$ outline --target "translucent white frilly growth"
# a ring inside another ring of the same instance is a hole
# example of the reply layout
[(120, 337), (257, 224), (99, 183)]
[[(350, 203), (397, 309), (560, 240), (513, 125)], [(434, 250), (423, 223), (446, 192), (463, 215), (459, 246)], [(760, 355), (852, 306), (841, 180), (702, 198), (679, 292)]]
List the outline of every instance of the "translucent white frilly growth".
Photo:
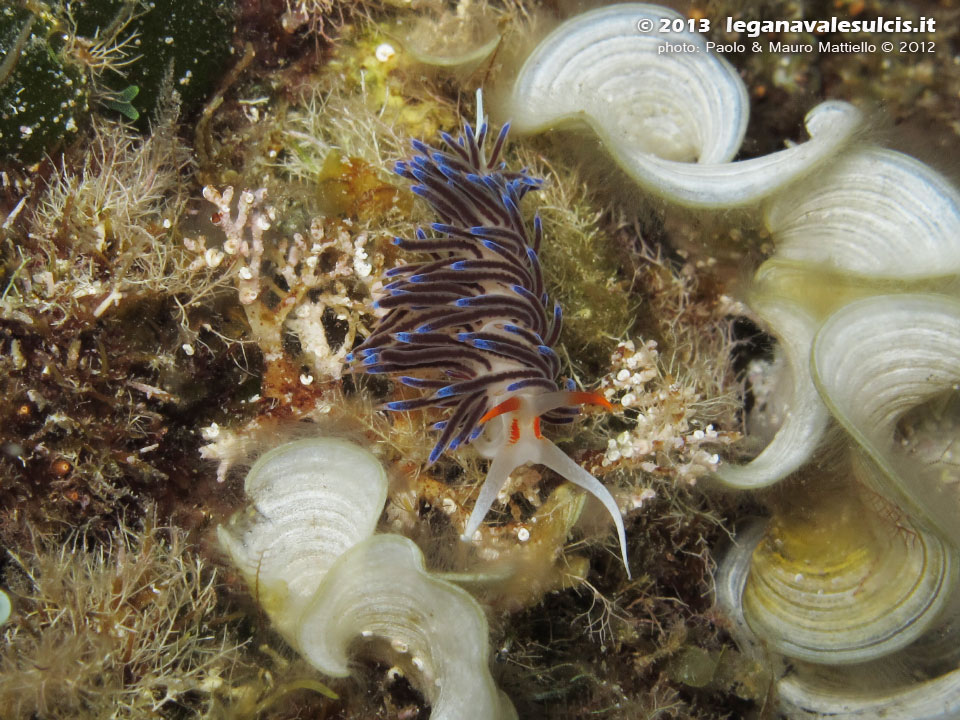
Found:
[[(513, 129), (523, 132), (540, 132), (563, 120), (581, 118), (604, 129), (609, 138), (635, 150), (682, 163), (695, 162), (710, 164), (729, 162), (738, 152), (748, 123), (749, 101), (746, 89), (735, 69), (724, 59), (707, 51), (704, 38), (696, 33), (663, 34), (639, 31), (638, 22), (650, 21), (656, 29), (663, 21), (686, 20), (669, 8), (637, 3), (622, 3), (580, 14), (557, 27), (528, 57), (514, 85), (510, 115)], [(697, 51), (657, 53), (667, 39), (696, 46)]]
[[(822, 171), (774, 196), (765, 208), (766, 221), (777, 251), (756, 273), (755, 282), (763, 288), (764, 303), (779, 297), (779, 303), (804, 308), (816, 320), (802, 332), (788, 318), (767, 317), (759, 304), (754, 309), (797, 368), (809, 354), (810, 339), (824, 321), (830, 328), (819, 343), (824, 361), (832, 363), (844, 357), (849, 374), (842, 383), (830, 380), (833, 367), (823, 366), (818, 391), (830, 409), (859, 442), (865, 442), (864, 428), (877, 428), (877, 417), (864, 417), (852, 425), (848, 409), (857, 406), (861, 411), (876, 399), (867, 388), (874, 379), (867, 375), (879, 357), (888, 358), (888, 377), (905, 377), (917, 361), (914, 352), (925, 353), (931, 348), (911, 344), (913, 335), (944, 312), (952, 313), (960, 265), (960, 194), (944, 177), (925, 164), (899, 152), (869, 145), (844, 154)], [(796, 442), (789, 461), (775, 450), (783, 447), (797, 427), (796, 416), (805, 416), (812, 405), (820, 401), (808, 390), (798, 395), (779, 433), (766, 451), (744, 468), (727, 466), (718, 477), (734, 487), (760, 487), (780, 480), (810, 458), (816, 443)], [(960, 542), (960, 502), (912, 501), (913, 491), (887, 489), (914, 515), (941, 517), (936, 524), (956, 542)], [(889, 299), (867, 305), (875, 315), (858, 329), (843, 325), (854, 316), (843, 311), (848, 303), (880, 292)], [(928, 293), (927, 308), (940, 308), (925, 319), (900, 321), (916, 299), (908, 291)], [(942, 375), (934, 374), (918, 381), (929, 393), (945, 391)], [(940, 333), (941, 365), (945, 370), (952, 365), (949, 335)], [(902, 403), (917, 404), (916, 389), (903, 386), (891, 390)], [(902, 477), (886, 462), (890, 477)], [(857, 389), (862, 391), (857, 399), (847, 397)], [(946, 510), (957, 513), (947, 522)], [(883, 312), (891, 311), (889, 323)], [(828, 347), (834, 354), (827, 360)]]
[(447, 13), (438, 18), (429, 13), (400, 18), (394, 31), (400, 38), (407, 52), (420, 63), (431, 66), (461, 71), (474, 68), (493, 53), (502, 41), (495, 18), (479, 4), (461, 3), (455, 14)]
[[(765, 488), (807, 467), (809, 479), (825, 471), (811, 463), (832, 415), (851, 438), (851, 446), (825, 482), (858, 488), (875, 500), (847, 506), (851, 518), (869, 515), (861, 526), (845, 528), (845, 546), (839, 549), (845, 517), (829, 529), (792, 508), (774, 512), (785, 545), (787, 519), (794, 539), (816, 559), (820, 541), (847, 565), (828, 568), (778, 552), (754, 552), (764, 535), (777, 540), (776, 531), (758, 525), (741, 535), (743, 546), (730, 550), (717, 579), (718, 600), (733, 622), (737, 643), (760, 658), (788, 658), (791, 670), (777, 680), (782, 709), (790, 718), (960, 718), (960, 630), (956, 548), (960, 545), (960, 493), (947, 451), (920, 432), (916, 448), (905, 449), (904, 433), (930, 423), (954, 443), (949, 427), (931, 408), (946, 397), (956, 401), (960, 375), (960, 193), (936, 171), (903, 153), (851, 142), (864, 123), (861, 113), (849, 103), (831, 99), (812, 108), (804, 121), (810, 140), (758, 158), (736, 161), (748, 120), (748, 94), (734, 68), (708, 51), (702, 34), (683, 31), (689, 20), (667, 8), (628, 2), (583, 13), (561, 24), (533, 50), (521, 70), (503, 109), (520, 133), (581, 124), (595, 133), (614, 160), (645, 190), (673, 204), (696, 208), (754, 207), (763, 214), (776, 251), (755, 274), (752, 315), (778, 342), (782, 373), (772, 440), (750, 463), (721, 465), (718, 475), (726, 485), (741, 489)], [(946, 638), (955, 650), (946, 660), (916, 665), (925, 648)], [(863, 470), (847, 478), (848, 465)], [(810, 493), (824, 489), (811, 480)]]
[[(906, 156), (873, 147), (844, 156), (824, 177), (797, 184), (775, 200), (767, 215), (778, 253), (757, 274), (766, 293), (783, 292), (782, 302), (807, 307), (815, 321), (812, 344), (787, 320), (756, 309), (786, 352), (809, 356), (810, 377), (823, 404), (854, 441), (850, 464), (861, 471), (852, 482), (890, 503), (890, 514), (858, 539), (858, 552), (880, 539), (892, 543), (905, 538), (909, 552), (924, 551), (921, 574), (898, 571), (883, 578), (891, 556), (883, 553), (851, 595), (845, 619), (836, 582), (798, 602), (788, 602), (788, 594), (819, 581), (815, 568), (784, 567), (779, 575), (757, 565), (756, 534), (724, 558), (718, 579), (718, 599), (733, 618), (742, 648), (773, 648), (791, 658), (791, 671), (777, 681), (781, 710), (788, 718), (875, 718), (947, 720), (960, 716), (959, 653), (960, 606), (955, 579), (956, 548), (960, 543), (960, 495), (947, 451), (930, 450), (927, 457), (903, 450), (902, 420), (914, 413), (926, 423), (944, 423), (932, 408), (960, 388), (960, 300), (956, 296), (959, 199), (955, 190), (932, 169)], [(751, 472), (790, 427), (786, 421), (766, 452), (744, 468), (727, 468), (723, 480)], [(749, 582), (766, 591), (777, 586), (776, 598), (765, 605), (747, 599)], [(954, 650), (942, 662), (930, 646), (946, 644)], [(788, 466), (783, 462), (764, 469), (771, 481)], [(950, 573), (936, 572), (938, 557), (949, 558)], [(918, 447), (935, 446), (935, 435), (918, 438)], [(810, 539), (826, 530), (811, 522), (806, 532)], [(837, 643), (852, 632), (853, 642), (838, 652)], [(823, 621), (831, 614), (840, 621), (836, 628)], [(924, 585), (933, 593), (917, 593)]]
[(960, 670), (954, 670), (921, 682), (914, 681), (905, 667), (897, 667), (896, 661), (884, 660), (848, 668), (804, 668), (783, 678), (778, 684), (781, 709), (790, 720), (874, 720), (879, 717), (888, 720), (954, 720), (960, 716)]
[[(955, 670), (957, 659), (957, 630), (948, 620), (940, 627), (933, 630), (929, 636), (944, 639), (950, 646), (947, 652), (929, 652), (932, 648), (923, 639), (897, 654), (851, 665), (812, 664), (795, 660), (790, 663), (791, 670), (776, 682), (781, 712), (792, 720), (874, 720), (881, 717), (887, 720), (955, 720), (960, 714), (960, 670)], [(750, 569), (751, 556), (764, 535), (764, 523), (754, 522), (737, 535), (737, 545), (728, 552), (718, 568), (716, 581), (718, 605), (731, 620), (731, 631), (738, 646), (766, 663), (765, 641), (755, 635), (748, 623), (741, 600)], [(918, 676), (929, 671), (930, 679), (918, 680)], [(945, 612), (945, 616), (956, 615), (954, 608)], [(811, 614), (809, 621), (816, 622), (818, 616)], [(928, 655), (926, 662), (919, 658)]]
[[(739, 76), (726, 60), (709, 52), (702, 34), (687, 32), (659, 33), (662, 22), (688, 21), (668, 8), (640, 3), (621, 3), (580, 14), (560, 25), (537, 46), (522, 68), (511, 92), (507, 113), (519, 132), (536, 132), (568, 122), (584, 122), (597, 133), (616, 162), (642, 187), (675, 203), (695, 207), (730, 207), (752, 204), (806, 174), (837, 153), (861, 124), (861, 114), (853, 106), (841, 101), (826, 101), (809, 111), (805, 123), (812, 140), (769, 155), (738, 162), (730, 162), (739, 151), (749, 116), (749, 97)], [(678, 52), (662, 50), (665, 43), (692, 45), (696, 50)], [(646, 21), (652, 30), (639, 29)]]
[[(860, 664), (886, 656), (911, 644), (943, 619), (943, 612), (957, 586), (957, 552), (934, 534), (909, 525), (903, 535), (883, 532), (886, 520), (870, 513), (852, 496), (832, 495), (830, 508), (818, 507), (798, 522), (787, 521), (763, 532), (759, 524), (727, 552), (718, 573), (718, 603), (741, 623), (738, 642), (749, 636), (748, 648), (759, 638), (764, 646), (792, 659), (827, 665)], [(835, 531), (829, 543), (797, 531), (816, 521)], [(832, 525), (838, 519), (858, 530), (851, 535)]]
[(877, 147), (869, 147), (845, 155), (816, 176), (805, 180), (773, 200), (766, 213), (767, 225), (777, 244), (777, 257), (784, 260), (825, 265), (844, 272), (880, 278), (900, 278), (933, 277), (960, 272), (960, 193), (943, 177), (928, 166), (902, 153)]
[(933, 294), (879, 295), (847, 305), (830, 317), (819, 331), (812, 352), (813, 378), (832, 413), (883, 472), (880, 490), (897, 501), (904, 510), (932, 522), (944, 536), (960, 547), (960, 492), (953, 482), (943, 483), (935, 467), (926, 468), (897, 457), (895, 449), (897, 422), (906, 412), (943, 393), (956, 390), (960, 383), (960, 300)]
[(815, 388), (809, 369), (809, 352), (817, 327), (816, 319), (801, 306), (787, 299), (772, 297), (756, 297), (751, 302), (751, 306), (774, 333), (785, 360), (784, 370), (788, 377), (778, 378), (779, 382), (789, 383), (791, 389), (785, 416), (771, 442), (751, 461), (743, 465), (725, 464), (718, 469), (718, 477), (729, 486), (742, 489), (757, 489), (774, 484), (799, 468), (807, 461), (819, 443), (826, 427), (829, 415)]
[(297, 640), (303, 654), (317, 667), (334, 676), (349, 675), (347, 651), (359, 636), (387, 638), (400, 657), (398, 663), (416, 669), (422, 678), (421, 688), (432, 704), (431, 718), (516, 718), (511, 704), (499, 694), (488, 671), (488, 629), (484, 614), (468, 592), (425, 571), (423, 555), (411, 540), (395, 534), (374, 535), (341, 557), (315, 595), (298, 630)]
[(346, 550), (372, 535), (386, 499), (387, 480), (379, 461), (363, 449), (346, 441), (335, 439), (316, 439), (285, 444), (267, 453), (254, 464), (246, 478), (244, 488), (252, 504), (250, 510), (233, 517), (229, 524), (218, 528), (218, 538), (265, 608), (283, 634), (290, 636), (304, 609), (332, 565)]
[(517, 717), (510, 702), (498, 691), (488, 670), (488, 626), (482, 609), (466, 591), (426, 572), (422, 553), (412, 541), (399, 535), (373, 534), (387, 496), (387, 480), (380, 462), (365, 450), (343, 439), (319, 438), (284, 444), (267, 453), (251, 469), (244, 484), (252, 506), (218, 529), (218, 538), (281, 634), (321, 672), (335, 677), (348, 675), (347, 651), (367, 638), (370, 652), (404, 669), (432, 705), (431, 718), (449, 719), (504, 720)]

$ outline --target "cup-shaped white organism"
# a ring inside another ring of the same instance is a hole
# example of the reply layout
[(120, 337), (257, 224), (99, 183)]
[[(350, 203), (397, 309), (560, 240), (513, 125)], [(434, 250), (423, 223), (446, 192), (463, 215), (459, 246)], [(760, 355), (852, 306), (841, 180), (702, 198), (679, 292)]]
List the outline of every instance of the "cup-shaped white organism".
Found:
[(955, 392), (960, 383), (960, 300), (940, 294), (898, 294), (877, 296), (851, 303), (831, 316), (817, 334), (812, 353), (813, 378), (828, 408), (878, 468), (874, 487), (920, 521), (930, 523), (954, 544), (960, 546), (960, 493), (955, 482), (945, 482), (940, 462), (922, 462), (898, 452), (897, 427), (903, 415), (943, 393)]
[(908, 280), (960, 273), (960, 193), (942, 176), (928, 166), (905, 154), (877, 147), (867, 147), (845, 155), (816, 176), (803, 181), (772, 201), (766, 212), (767, 225), (776, 243), (778, 259), (822, 266), (835, 271), (869, 277)]
[(253, 465), (244, 484), (252, 506), (218, 529), (218, 537), (280, 633), (320, 671), (331, 676), (348, 675), (347, 651), (361, 643), (368, 652), (405, 669), (433, 707), (431, 717), (453, 720), (469, 717), (481, 720), (504, 720), (517, 717), (510, 702), (497, 690), (488, 668), (488, 626), (482, 609), (466, 591), (427, 572), (422, 554), (413, 541), (401, 536), (374, 533), (387, 496), (387, 480), (381, 463), (371, 454), (353, 443), (333, 437), (291, 442), (271, 450)]
[(805, 123), (812, 140), (765, 156), (731, 163), (739, 151), (749, 116), (749, 97), (737, 72), (727, 61), (709, 51), (703, 35), (690, 31), (687, 19), (668, 8), (640, 3), (622, 3), (592, 10), (569, 19), (547, 36), (526, 60), (513, 87), (506, 112), (519, 132), (539, 132), (549, 127), (580, 122), (594, 129), (615, 161), (643, 188), (672, 202), (693, 207), (732, 207), (752, 204), (811, 172), (846, 144), (860, 124), (862, 115), (851, 105), (838, 101), (826, 101), (809, 111)]

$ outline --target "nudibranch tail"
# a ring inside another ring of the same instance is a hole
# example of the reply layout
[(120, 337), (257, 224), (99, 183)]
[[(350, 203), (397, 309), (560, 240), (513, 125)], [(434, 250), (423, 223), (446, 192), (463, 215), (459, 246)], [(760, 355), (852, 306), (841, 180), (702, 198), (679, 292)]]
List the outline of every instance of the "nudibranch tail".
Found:
[(523, 196), (543, 183), (525, 169), (509, 173), (500, 159), (509, 125), (503, 126), (488, 155), (486, 146), (491, 135), (482, 106), (482, 93), (477, 94), (477, 132), (467, 122), (459, 139), (442, 133), (443, 150), (414, 140), (415, 157), (395, 164), (396, 173), (415, 184), (410, 189), (428, 201), (440, 220), (410, 239), (398, 238), (393, 242), (406, 250), (425, 254), (423, 259), (391, 269), (375, 306), (386, 311), (372, 334), (347, 357), (355, 372), (397, 375), (402, 384), (424, 391), (423, 397), (387, 403), (387, 410), (404, 411), (430, 407), (449, 408), (449, 416), (433, 426), (441, 433), (428, 459), (433, 464), (445, 451), (476, 441), (492, 419), (502, 416), (511, 420), (500, 441), (486, 443), (498, 451), (487, 455), (493, 462), (464, 535), (472, 536), (513, 469), (528, 462), (544, 464), (598, 497), (615, 519), (625, 565), (626, 549), (622, 518), (608, 490), (540, 434), (540, 420), (553, 424), (569, 422), (583, 403), (611, 406), (602, 396), (557, 387), (560, 361), (552, 346), (559, 340), (562, 317), (560, 306), (548, 300), (538, 255), (544, 229), (536, 216), (529, 230), (519, 210)]

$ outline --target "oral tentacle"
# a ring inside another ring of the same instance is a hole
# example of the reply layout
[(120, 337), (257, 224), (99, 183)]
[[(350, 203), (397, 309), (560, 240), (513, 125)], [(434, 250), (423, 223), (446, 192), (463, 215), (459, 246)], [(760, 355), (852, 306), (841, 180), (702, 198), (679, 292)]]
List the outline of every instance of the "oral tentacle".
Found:
[(560, 408), (571, 407), (582, 405), (598, 405), (610, 411), (614, 409), (607, 399), (599, 393), (586, 391), (570, 391), (566, 390), (543, 393), (529, 398), (530, 408), (533, 415), (540, 416)]
[(542, 437), (537, 443), (537, 457), (532, 461), (546, 466), (566, 479), (582, 488), (598, 499), (604, 506), (613, 520), (617, 530), (622, 559), (628, 578), (632, 579), (627, 557), (627, 549), (625, 531), (622, 515), (612, 495), (602, 483), (576, 463), (553, 443)]
[(461, 537), (462, 541), (470, 541), (484, 519), (514, 469), (531, 461), (532, 458), (525, 445), (510, 445), (504, 444), (493, 459), (470, 516), (467, 522)]

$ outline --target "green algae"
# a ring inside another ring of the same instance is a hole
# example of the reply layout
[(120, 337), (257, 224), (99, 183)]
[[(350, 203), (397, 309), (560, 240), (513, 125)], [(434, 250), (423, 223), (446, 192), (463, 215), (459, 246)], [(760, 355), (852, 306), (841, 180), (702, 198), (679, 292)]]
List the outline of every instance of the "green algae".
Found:
[(58, 32), (60, 25), (50, 12), (35, 14), (25, 8), (6, 5), (0, 11), (0, 53), (4, 57), (0, 70), (0, 157), (6, 157), (26, 163), (34, 162), (54, 146), (67, 143), (76, 138), (90, 111), (91, 93), (88, 81), (79, 67), (64, 62), (60, 54), (64, 44)]
[[(140, 56), (119, 72), (108, 74), (102, 79), (107, 99), (121, 97), (131, 86), (140, 89), (130, 102), (146, 120), (151, 117), (168, 88), (178, 93), (184, 113), (188, 115), (198, 109), (223, 75), (232, 54), (233, 47), (231, 38), (235, 12), (233, 0), (194, 0), (189, 3), (172, 0), (99, 0), (85, 3), (75, 11), (76, 34), (82, 37), (91, 37), (107, 28), (122, 26), (117, 35), (132, 38), (130, 53)], [(145, 130), (148, 124), (142, 121), (138, 126)]]
[(0, 155), (28, 164), (73, 142), (92, 112), (128, 118), (145, 131), (161, 103), (175, 92), (186, 114), (197, 110), (218, 81), (232, 52), (233, 2), (201, 0), (187, 4), (173, 0), (97, 0), (80, 4), (48, 4), (38, 0), (25, 0), (0, 9), (0, 50), (5, 58), (0, 65)]

